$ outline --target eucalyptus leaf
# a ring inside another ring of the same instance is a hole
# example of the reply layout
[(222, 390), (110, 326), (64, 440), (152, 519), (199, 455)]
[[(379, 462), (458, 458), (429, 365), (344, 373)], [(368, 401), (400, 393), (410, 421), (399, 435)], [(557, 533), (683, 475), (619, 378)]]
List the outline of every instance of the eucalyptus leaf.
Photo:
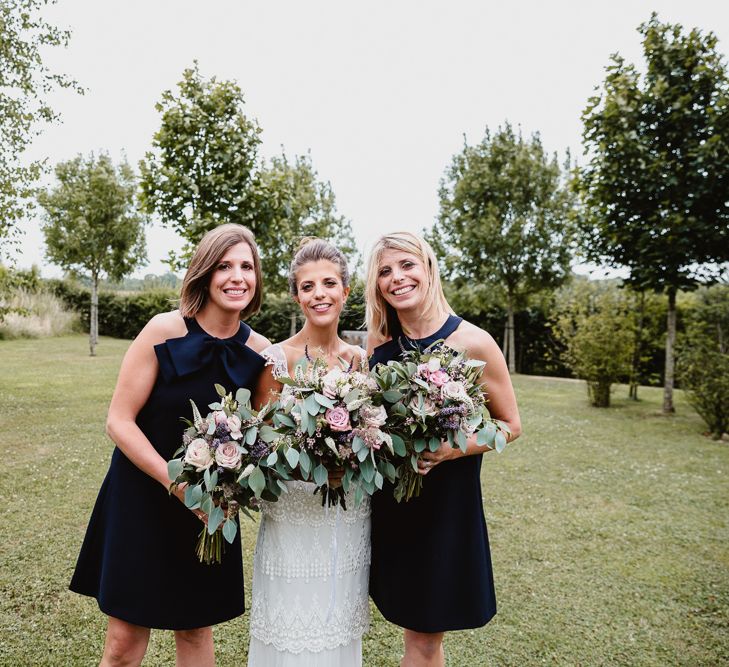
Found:
[(316, 398), (315, 394), (309, 394), (304, 401), (304, 406), (306, 410), (312, 417), (317, 415), (320, 411), (320, 405)]
[(256, 496), (259, 496), (261, 492), (265, 487), (265, 476), (260, 467), (255, 467), (248, 479), (249, 486)]
[(174, 482), (183, 472), (184, 465), (183, 461), (179, 459), (175, 459), (168, 461), (167, 467), (168, 469), (168, 478)]
[(322, 406), (328, 408), (335, 408), (335, 402), (331, 399), (317, 392), (316, 391), (313, 395), (316, 401)]
[(291, 428), (295, 428), (296, 425), (294, 421), (288, 414), (282, 413), (276, 413), (274, 417), (274, 422), (278, 422), (279, 425), (282, 424)]
[(336, 444), (332, 437), (327, 437), (325, 438), (325, 442), (326, 444), (335, 455), (335, 456), (339, 457), (339, 453), (337, 449)]
[(251, 391), (244, 387), (237, 389), (235, 396), (235, 400), (242, 406), (249, 402), (251, 397)]
[(259, 437), (266, 443), (271, 443), (279, 437), (275, 430), (268, 424), (264, 424), (259, 427), (258, 432)]
[(322, 486), (327, 483), (328, 479), (328, 472), (323, 464), (319, 464), (313, 471), (313, 475), (314, 481), (317, 486)]
[(384, 483), (384, 479), (382, 474), (378, 471), (376, 471), (374, 477), (374, 482), (376, 487), (381, 490), (383, 486)]
[(395, 454), (402, 457), (406, 456), (406, 447), (403, 438), (398, 435), (394, 433), (390, 434), (392, 441)]
[(299, 463), (300, 459), (299, 451), (289, 446), (285, 453), (285, 457), (289, 465), (293, 469), (295, 469)]
[(426, 442), (424, 438), (417, 438), (414, 442), (414, 450), (419, 453), (424, 451), (427, 447)]
[(495, 447), (497, 452), (500, 453), (503, 451), (506, 446), (507, 442), (505, 435), (500, 431), (498, 431), (495, 437)]
[(254, 426), (255, 427), (250, 427), (246, 430), (244, 440), (246, 444), (250, 446), (250, 445), (254, 444), (258, 435), (258, 428)]
[(212, 535), (217, 529), (225, 519), (225, 514), (220, 506), (215, 506), (211, 512), (208, 516), (208, 521), (207, 526), (208, 534)]
[(217, 402), (213, 402), (208, 405), (209, 410), (213, 410), (217, 411), (222, 410), (223, 407), (221, 403)]
[(277, 451), (272, 451), (268, 456), (266, 460), (266, 464), (269, 466), (274, 466), (276, 463), (278, 459), (278, 455)]
[(311, 466), (312, 464), (311, 459), (306, 451), (302, 450), (299, 455), (299, 466), (302, 472), (307, 476), (311, 470)]
[(228, 543), (232, 544), (236, 536), (238, 527), (236, 522), (234, 518), (230, 518), (225, 521), (223, 525), (222, 532), (224, 537)]
[(390, 403), (396, 403), (402, 399), (402, 395), (399, 391), (395, 390), (388, 390), (383, 393), (383, 398)]
[(428, 448), (431, 452), (435, 452), (436, 451), (440, 448), (441, 442), (438, 437), (431, 437), (429, 440), (428, 444)]

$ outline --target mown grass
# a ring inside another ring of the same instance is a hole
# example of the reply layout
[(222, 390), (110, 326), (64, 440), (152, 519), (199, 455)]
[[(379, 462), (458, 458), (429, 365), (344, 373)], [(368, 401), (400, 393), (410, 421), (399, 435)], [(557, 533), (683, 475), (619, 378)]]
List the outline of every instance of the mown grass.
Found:
[[(660, 416), (660, 390), (641, 389), (641, 402), (628, 402), (624, 388), (617, 388), (612, 409), (600, 410), (588, 407), (583, 384), (574, 381), (521, 376), (515, 380), (527, 434), (502, 455), (488, 454), (484, 460), (483, 485), (499, 603), (499, 615), (486, 628), (450, 634), (445, 642), (449, 666), (506, 665), (729, 665), (729, 492), (729, 445), (703, 438), (701, 422), (678, 395), (676, 417)], [(88, 356), (85, 336), (0, 342), (0, 665), (93, 665), (102, 650), (105, 622), (94, 601), (66, 591), (95, 495), (113, 449), (103, 432), (104, 417), (126, 341), (102, 338), (96, 359)], [(364, 642), (364, 663), (373, 666), (396, 666), (401, 652), (400, 632), (373, 611), (372, 627)], [(224, 666), (246, 664), (247, 615), (215, 628), (218, 663)], [(172, 665), (175, 656), (171, 633), (154, 632), (145, 665)], [(245, 569), (249, 581), (257, 525), (244, 520)], [(180, 589), (167, 594), (191, 597), (185, 604), (199, 604), (190, 596), (195, 582), (180, 582)], [(392, 564), (407, 576), (408, 566), (392, 553)], [(442, 567), (458, 567), (458, 554)]]

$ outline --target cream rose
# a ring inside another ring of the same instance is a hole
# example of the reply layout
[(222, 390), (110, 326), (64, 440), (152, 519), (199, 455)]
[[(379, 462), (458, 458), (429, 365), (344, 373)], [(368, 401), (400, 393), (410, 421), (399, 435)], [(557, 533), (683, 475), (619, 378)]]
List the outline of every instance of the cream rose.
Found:
[(230, 469), (235, 469), (241, 464), (241, 454), (236, 444), (232, 441), (228, 441), (217, 448), (215, 455), (215, 460), (220, 467)]
[(441, 394), (444, 399), (448, 400), (467, 401), (468, 397), (466, 390), (462, 383), (454, 381), (449, 381), (441, 387)]
[(231, 438), (236, 439), (242, 439), (242, 434), (240, 430), (242, 423), (240, 419), (237, 415), (232, 415), (227, 418), (227, 425), (230, 431)]
[(197, 438), (188, 445), (185, 455), (185, 462), (195, 467), (197, 472), (201, 472), (210, 467), (214, 460), (210, 453), (209, 447), (206, 441), (201, 438)]
[(337, 397), (337, 383), (343, 374), (342, 369), (335, 367), (327, 372), (322, 378), (322, 393), (328, 398), (333, 399)]
[(387, 412), (383, 406), (375, 406), (371, 404), (366, 404), (360, 407), (360, 417), (366, 426), (376, 428), (384, 425), (387, 418)]

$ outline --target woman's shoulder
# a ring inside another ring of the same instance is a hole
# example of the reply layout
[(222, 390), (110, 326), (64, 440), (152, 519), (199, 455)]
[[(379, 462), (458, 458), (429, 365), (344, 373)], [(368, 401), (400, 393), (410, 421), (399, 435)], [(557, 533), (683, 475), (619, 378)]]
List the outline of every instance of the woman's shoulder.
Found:
[(247, 346), (259, 354), (262, 354), (267, 349), (271, 347), (271, 341), (261, 334), (252, 329), (246, 342)]
[(169, 339), (186, 336), (187, 331), (187, 327), (183, 318), (179, 310), (175, 310), (170, 312), (160, 313), (152, 317), (138, 335), (136, 340), (155, 345), (164, 342)]
[(494, 339), (488, 332), (474, 324), (466, 320), (462, 320), (459, 326), (447, 339), (448, 345), (456, 349), (467, 351), (469, 355), (479, 358), (483, 355), (487, 355), (495, 350), (499, 351), (498, 345)]

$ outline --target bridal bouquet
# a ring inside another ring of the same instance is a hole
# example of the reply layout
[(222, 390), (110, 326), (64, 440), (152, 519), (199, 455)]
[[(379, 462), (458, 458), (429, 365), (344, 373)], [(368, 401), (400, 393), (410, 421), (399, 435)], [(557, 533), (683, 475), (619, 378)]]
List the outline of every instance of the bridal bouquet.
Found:
[(435, 452), (446, 439), (451, 446), (466, 451), (468, 436), (477, 432), (477, 443), (501, 452), (506, 445), (508, 428), (503, 422), (490, 418), (480, 377), (485, 362), (469, 358), (438, 341), (421, 352), (419, 349), (403, 350), (402, 360), (378, 365), (374, 375), (387, 406), (389, 431), (401, 458), (397, 471), (398, 482), (395, 488), (395, 498), (399, 501), (419, 495), (422, 485), (422, 475), (418, 474), (418, 458), (426, 449)]
[[(322, 497), (322, 504), (335, 505), (341, 503), (346, 510), (345, 494), (353, 487), (355, 504), (359, 504), (366, 493), (370, 495), (383, 487), (384, 479), (395, 480), (395, 468), (388, 456), (394, 454), (392, 438), (382, 429), (387, 416), (376, 382), (367, 374), (355, 370), (343, 361), (341, 367), (329, 368), (324, 360), (312, 358), (308, 355), (295, 367), (293, 378), (279, 378), (284, 385), (276, 412), (273, 417), (273, 424), (281, 439), (267, 460), (269, 465), (277, 465), (283, 458), (291, 472), (306, 480), (312, 479)], [(330, 484), (330, 472), (341, 474), (341, 485)]]
[(203, 418), (195, 403), (191, 400), (193, 420), (182, 419), (188, 426), (183, 435), (183, 444), (168, 463), (168, 475), (173, 481), (171, 490), (185, 482), (185, 505), (190, 509), (200, 509), (208, 515), (207, 526), (203, 528), (197, 543), (197, 554), (201, 562), (209, 564), (221, 562), (224, 538), (229, 544), (233, 542), (238, 529), (236, 518), (239, 509), (249, 515), (248, 508), (258, 499), (276, 500), (284, 486), (280, 478), (288, 478), (286, 470), (273, 468), (265, 462), (275, 447), (276, 434), (270, 426), (264, 423), (276, 407), (268, 405), (256, 412), (250, 405), (250, 390), (239, 388), (234, 399), (221, 385), (215, 384), (220, 401), (209, 405), (210, 412)]

